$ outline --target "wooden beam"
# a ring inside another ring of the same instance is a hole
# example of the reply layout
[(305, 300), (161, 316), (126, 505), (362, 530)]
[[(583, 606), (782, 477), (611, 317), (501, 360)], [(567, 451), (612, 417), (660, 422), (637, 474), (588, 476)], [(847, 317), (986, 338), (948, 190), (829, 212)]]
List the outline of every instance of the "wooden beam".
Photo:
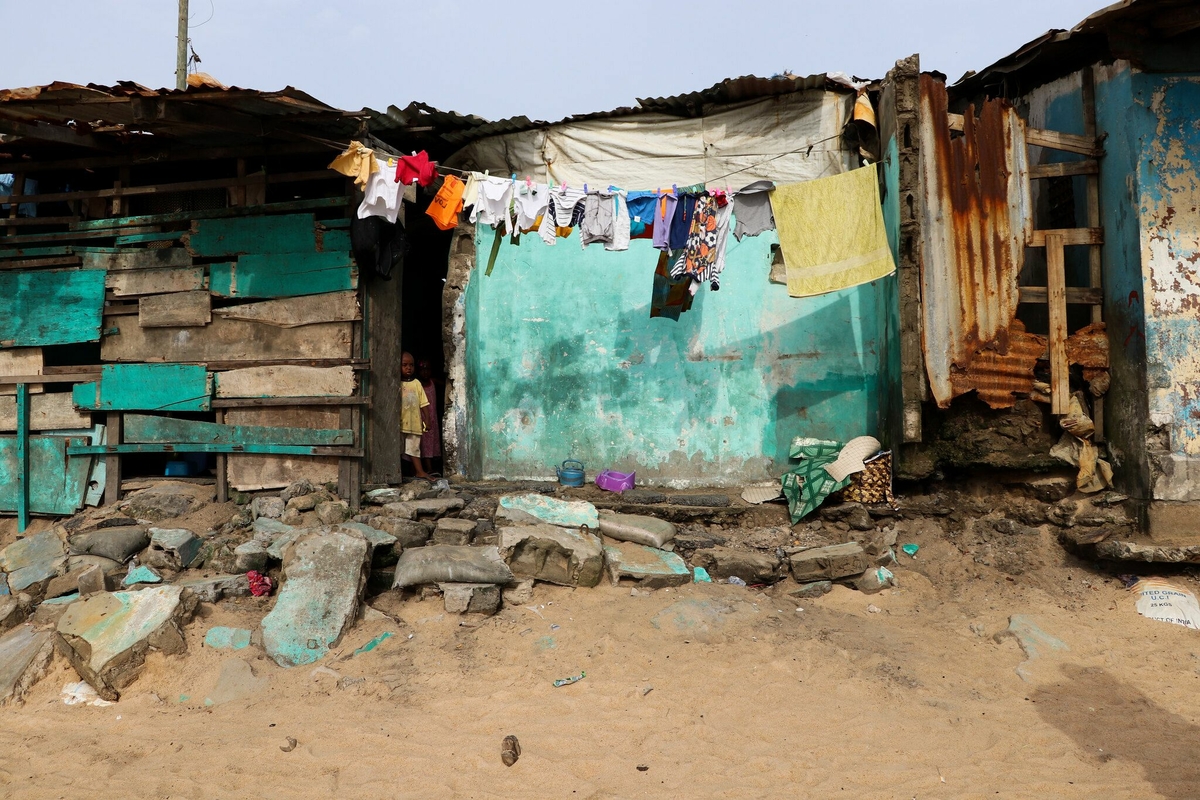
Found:
[[(139, 299), (137, 307), (139, 326), (144, 328), (153, 327), (201, 327), (211, 322), (211, 295), (206, 291), (186, 291), (182, 292), (144, 296)], [(105, 313), (113, 315), (113, 307), (106, 308)]]
[(115, 456), (133, 454), (209, 453), (277, 455), (329, 456), (338, 457), (361, 458), (362, 451), (348, 446), (322, 446), (186, 443), (157, 444), (147, 443), (145, 444), (91, 445), (72, 446), (67, 448), (67, 454), (72, 456), (95, 455)]
[[(1094, 69), (1090, 65), (1083, 68), (1081, 75), (1085, 134), (1093, 138), (1097, 136)], [(1095, 228), (1101, 228), (1101, 217), (1099, 182), (1099, 169), (1095, 172), (1087, 175), (1085, 180), (1087, 200), (1088, 226)], [(1089, 283), (1092, 288), (1100, 290), (1102, 286), (1102, 254), (1100, 248), (1094, 247), (1089, 250)], [(1105, 438), (1104, 431), (1104, 397), (1100, 396), (1093, 401), (1094, 442), (1103, 442)], [(1094, 305), (1091, 311), (1092, 323), (1100, 322), (1103, 318), (1103, 309), (1101, 305)]]
[(83, 169), (100, 169), (131, 165), (153, 164), (167, 162), (210, 161), (240, 157), (253, 158), (329, 152), (328, 147), (314, 142), (282, 143), (277, 143), (231, 147), (209, 148), (174, 147), (146, 150), (115, 156), (94, 156), (46, 161), (34, 161), (22, 162), (21, 167), (30, 173), (39, 173)]
[[(229, 500), (228, 465), (228, 459), (226, 453), (216, 454), (215, 461), (216, 483), (216, 501), (221, 504)], [(225, 423), (225, 412), (218, 408), (215, 412), (215, 422), (220, 425)]]
[(30, 418), (30, 398), (27, 385), (22, 383), (17, 385), (16, 394), (17, 429), (16, 433), (17, 475), (17, 533), (23, 533), (30, 523), (30, 469), (29, 446)]
[(253, 408), (303, 406), (371, 406), (371, 398), (355, 396), (345, 397), (312, 396), (310, 397), (283, 397), (214, 399), (211, 404), (213, 408)]
[(346, 206), (348, 201), (344, 194), (331, 197), (258, 205), (232, 207), (202, 211), (194, 211), (125, 217), (116, 219), (86, 220), (71, 225), (74, 230), (114, 229), (182, 222), (189, 222), (193, 220), (272, 214), (315, 209), (342, 207)]
[(1104, 238), (1104, 229), (1097, 227), (1088, 228), (1060, 229), (1037, 230), (1033, 231), (1031, 239), (1027, 245), (1031, 247), (1043, 247), (1047, 245), (1047, 235), (1056, 234), (1064, 246), (1097, 245), (1103, 244)]
[[(1065, 291), (1066, 303), (1069, 305), (1073, 304), (1099, 306), (1103, 304), (1103, 295), (1100, 289), (1088, 287), (1067, 287)], [(1019, 303), (1047, 303), (1047, 287), (1020, 286), (1019, 291)]]
[(127, 414), (125, 418), (125, 442), (140, 444), (168, 444), (181, 442), (202, 444), (316, 446), (353, 445), (355, 436), (352, 430), (248, 425), (231, 425), (161, 416), (134, 414)]
[(102, 150), (114, 150), (116, 142), (104, 141), (90, 134), (77, 133), (73, 128), (40, 122), (27, 123), (11, 119), (0, 118), (0, 132), (45, 141)]
[[(105, 505), (114, 506), (120, 501), (121, 487), (121, 467), (119, 455), (111, 454), (105, 457), (106, 477), (104, 499)], [(106, 422), (107, 442), (109, 446), (120, 446), (123, 438), (123, 413), (118, 411), (112, 411), (107, 414)]]
[[(1027, 128), (1025, 133), (1026, 145), (1031, 146), (1037, 146), (1081, 154), (1094, 158), (1099, 158), (1105, 155), (1102, 145), (1094, 137), (1082, 136), (1035, 128)], [(960, 132), (964, 129), (965, 119), (962, 114), (947, 113), (949, 129)]]
[(1092, 159), (1087, 160), (1034, 165), (1029, 166), (1029, 178), (1034, 179), (1041, 179), (1057, 177), (1065, 177), (1083, 175), (1097, 175), (1099, 171), (1099, 161)]
[(24, 259), (9, 261), (0, 261), (0, 269), (36, 269), (54, 267), (78, 267), (83, 265), (79, 256), (58, 256), (44, 258)]
[(1069, 379), (1066, 347), (1067, 331), (1067, 316), (1063, 235), (1057, 232), (1047, 234), (1046, 252), (1047, 274), (1047, 303), (1049, 319), (1049, 358), (1051, 370), (1052, 414), (1063, 415), (1069, 412)]
[(342, 178), (339, 174), (331, 170), (320, 170), (272, 175), (257, 173), (241, 178), (233, 177), (142, 186), (129, 186), (122, 180), (115, 181), (113, 188), (50, 193), (26, 196), (22, 202), (46, 202), (96, 198), (123, 198), (164, 193), (244, 186), (255, 184), (278, 184)]

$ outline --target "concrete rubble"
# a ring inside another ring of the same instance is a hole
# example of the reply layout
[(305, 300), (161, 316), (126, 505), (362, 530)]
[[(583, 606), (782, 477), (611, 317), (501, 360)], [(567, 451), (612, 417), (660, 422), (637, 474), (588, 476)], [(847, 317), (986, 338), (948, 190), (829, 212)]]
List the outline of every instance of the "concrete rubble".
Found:
[(461, 614), (472, 613), (491, 615), (498, 611), (501, 601), (501, 587), (494, 584), (468, 583), (440, 583), (438, 588), (442, 591), (445, 610), (449, 613)]
[(10, 630), (0, 637), (0, 706), (21, 702), (29, 688), (46, 673), (52, 657), (54, 646), (53, 634), (49, 631), (40, 630), (29, 624), (24, 624)]
[(612, 584), (617, 585), (622, 578), (631, 579), (646, 588), (663, 588), (683, 585), (692, 582), (692, 573), (681, 557), (674, 553), (633, 543), (612, 540), (604, 545), (605, 564)]
[(546, 524), (500, 527), (499, 532), (499, 551), (515, 576), (532, 578), (546, 582), (569, 586), (593, 587), (598, 584), (603, 574), (604, 555), (600, 537), (589, 532)]
[(64, 544), (55, 528), (17, 541), (0, 551), (0, 571), (6, 572), (9, 591), (14, 592), (25, 591), (35, 596), (39, 596), (51, 580), (64, 572), (66, 568), (66, 552)]

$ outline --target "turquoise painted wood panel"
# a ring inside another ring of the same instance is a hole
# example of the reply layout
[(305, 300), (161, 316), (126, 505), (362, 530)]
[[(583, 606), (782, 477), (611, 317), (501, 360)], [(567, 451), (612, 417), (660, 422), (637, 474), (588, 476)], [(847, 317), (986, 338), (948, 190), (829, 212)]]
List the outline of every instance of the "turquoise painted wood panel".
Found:
[[(34, 514), (71, 515), (82, 507), (90, 467), (92, 459), (86, 456), (70, 457), (67, 452), (68, 446), (85, 446), (88, 440), (81, 437), (40, 436), (28, 438), (30, 480), (29, 485), (29, 509)], [(17, 509), (18, 489), (15, 477), (17, 468), (17, 436), (0, 437), (0, 511), (13, 512)]]
[(67, 451), (70, 456), (90, 455), (186, 453), (229, 453), (279, 455), (331, 456), (350, 458), (360, 458), (363, 451), (341, 446), (336, 447), (285, 445), (252, 445), (192, 443), (158, 444), (144, 443), (137, 444), (103, 445), (98, 446), (88, 445), (70, 446)]
[(126, 414), (124, 418), (123, 441), (127, 443), (201, 443), (243, 445), (350, 445), (355, 442), (352, 430), (230, 425), (165, 417), (131, 414)]
[(18, 525), (18, 533), (23, 533), (29, 525), (30, 480), (31, 476), (29, 456), (30, 401), (28, 385), (23, 383), (16, 386), (16, 412), (17, 416), (16, 435), (16, 474), (17, 494), (16, 505)]
[(348, 230), (331, 230), (323, 233), (321, 251), (327, 253), (340, 252), (345, 253), (350, 251), (350, 238)]
[(72, 247), (68, 246), (62, 246), (58, 247), (42, 247), (8, 248), (0, 249), (0, 258), (21, 258), (51, 256), (58, 256), (71, 255), (73, 251)]
[(348, 252), (305, 253), (252, 254), (242, 256), (234, 263), (211, 264), (209, 290), (216, 295), (230, 297), (263, 298), (301, 296), (356, 289), (357, 283)]
[(274, 215), (224, 219), (202, 219), (195, 222), (187, 244), (194, 255), (218, 257), (252, 253), (310, 253), (316, 250), (314, 215), (309, 214)]
[(174, 232), (158, 232), (124, 235), (115, 237), (115, 244), (119, 247), (132, 244), (139, 243), (170, 241), (178, 240), (184, 233), (176, 231)]
[(339, 218), (335, 219), (326, 219), (320, 220), (320, 225), (332, 229), (339, 228), (344, 229), (349, 227), (351, 222), (350, 218)]
[(37, 346), (99, 341), (104, 296), (105, 272), (100, 270), (38, 270), (34, 271), (0, 271), (0, 303), (4, 304), (0, 317), (0, 347)]
[(172, 364), (110, 364), (101, 367), (100, 382), (77, 384), (73, 390), (73, 401), (77, 407), (89, 410), (132, 410), (211, 411), (212, 378), (204, 366)]

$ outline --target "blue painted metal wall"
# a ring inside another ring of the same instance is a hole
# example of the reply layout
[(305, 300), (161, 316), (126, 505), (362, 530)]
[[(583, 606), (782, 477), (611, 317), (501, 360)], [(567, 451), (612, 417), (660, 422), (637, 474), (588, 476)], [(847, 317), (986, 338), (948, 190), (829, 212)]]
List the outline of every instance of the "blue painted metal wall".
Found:
[(582, 251), (575, 236), (550, 247), (530, 236), (519, 247), (503, 242), (491, 276), (483, 274), (494, 236), (490, 227), (476, 232), (476, 265), (464, 297), (469, 430), (467, 469), (485, 477), (549, 477), (553, 464), (571, 456), (585, 461), (590, 475), (603, 468), (637, 469), (640, 481), (678, 485), (733, 484), (776, 476), (787, 467), (790, 441), (798, 435), (844, 440), (861, 434), (884, 435), (890, 401), (888, 330), (894, 318), (895, 278), (815, 298), (790, 298), (785, 286), (768, 282), (774, 233), (731, 242), (719, 292), (703, 287), (692, 309), (677, 321), (649, 317), (653, 273), (658, 254), (646, 240), (634, 240), (627, 252), (607, 252), (597, 245)]

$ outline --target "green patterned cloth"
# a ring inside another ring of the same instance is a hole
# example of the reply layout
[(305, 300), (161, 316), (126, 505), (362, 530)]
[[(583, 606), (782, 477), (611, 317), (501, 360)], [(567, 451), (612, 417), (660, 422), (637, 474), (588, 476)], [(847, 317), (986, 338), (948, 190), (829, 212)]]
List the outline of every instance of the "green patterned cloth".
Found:
[(824, 468), (836, 460), (843, 446), (839, 442), (807, 438), (798, 438), (793, 441), (790, 453), (791, 458), (800, 460), (799, 464), (791, 471), (782, 476), (782, 490), (788, 501), (792, 523), (795, 524), (817, 507), (832, 493), (846, 487), (851, 481), (851, 476), (837, 482)]

